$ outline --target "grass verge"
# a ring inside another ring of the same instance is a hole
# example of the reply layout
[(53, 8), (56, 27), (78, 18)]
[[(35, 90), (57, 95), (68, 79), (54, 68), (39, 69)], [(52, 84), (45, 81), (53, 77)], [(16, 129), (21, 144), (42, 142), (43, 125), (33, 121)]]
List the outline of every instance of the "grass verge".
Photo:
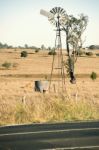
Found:
[(98, 107), (99, 109), (99, 104), (95, 103), (93, 100), (77, 99), (68, 99), (67, 95), (65, 94), (61, 94), (57, 95), (46, 94), (45, 95), (39, 94), (34, 97), (28, 97), (25, 99), (25, 103), (19, 101), (15, 101), (10, 104), (9, 102), (5, 101), (4, 102), (0, 104), (0, 125), (17, 124), (28, 123), (41, 122), (39, 123), (46, 122), (55, 122), (66, 121), (85, 120), (95, 120), (99, 119), (99, 112)]

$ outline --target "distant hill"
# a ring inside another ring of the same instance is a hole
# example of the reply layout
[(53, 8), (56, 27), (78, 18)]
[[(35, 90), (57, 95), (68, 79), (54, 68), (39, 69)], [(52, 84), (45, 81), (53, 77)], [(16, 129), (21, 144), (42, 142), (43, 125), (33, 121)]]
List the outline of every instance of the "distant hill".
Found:
[(99, 49), (99, 45), (91, 45), (90, 44), (89, 49), (95, 50), (93, 49)]

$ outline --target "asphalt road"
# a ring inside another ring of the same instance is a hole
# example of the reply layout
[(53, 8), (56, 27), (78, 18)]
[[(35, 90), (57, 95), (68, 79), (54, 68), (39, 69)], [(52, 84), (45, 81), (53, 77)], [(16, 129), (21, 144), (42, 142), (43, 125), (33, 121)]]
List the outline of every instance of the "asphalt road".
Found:
[(6, 126), (1, 126), (0, 129), (0, 150), (32, 150), (47, 149), (45, 150), (56, 149), (60, 150), (69, 149), (95, 149), (99, 150), (99, 121), (89, 121), (87, 122), (73, 122), (63, 123), (43, 124), (32, 124), (26, 125)]

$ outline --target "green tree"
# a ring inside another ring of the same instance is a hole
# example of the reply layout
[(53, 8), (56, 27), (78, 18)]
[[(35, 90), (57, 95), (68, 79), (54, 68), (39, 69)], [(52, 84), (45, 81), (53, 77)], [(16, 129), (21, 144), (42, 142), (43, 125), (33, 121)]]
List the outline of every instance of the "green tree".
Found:
[(41, 50), (45, 50), (46, 49), (43, 43), (41, 46)]
[(3, 48), (3, 45), (0, 41), (0, 48)]
[(0, 48), (8, 48), (8, 46), (5, 42), (5, 44), (2, 44), (0, 41)]
[(51, 47), (49, 45), (48, 50), (51, 51)]
[(88, 17), (83, 15), (84, 14), (80, 14), (79, 17), (80, 18), (77, 18), (72, 15), (68, 16), (67, 19), (65, 26), (63, 28), (64, 32), (65, 30), (66, 38), (66, 47), (68, 55), (69, 69), (69, 73), (71, 80), (70, 79), (71, 83), (75, 83), (76, 81), (76, 79), (74, 73), (74, 63), (75, 63), (77, 59), (77, 55), (80, 50), (80, 47), (81, 49), (83, 43), (82, 39), (82, 35), (86, 28), (88, 21)]
[(27, 44), (24, 45), (25, 49), (28, 49), (29, 48)]

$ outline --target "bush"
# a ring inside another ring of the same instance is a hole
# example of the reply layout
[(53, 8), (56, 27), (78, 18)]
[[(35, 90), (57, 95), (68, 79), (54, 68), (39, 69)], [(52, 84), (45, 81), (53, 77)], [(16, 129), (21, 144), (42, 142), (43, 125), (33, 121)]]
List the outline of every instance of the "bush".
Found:
[(94, 54), (91, 52), (86, 52), (87, 57), (88, 56), (92, 56)]
[(94, 72), (92, 72), (90, 76), (91, 79), (94, 80), (97, 78), (97, 74)]
[(49, 50), (48, 55), (56, 55), (56, 52), (54, 51), (50, 51)]
[(81, 50), (79, 50), (77, 53), (78, 56), (81, 56), (85, 53)]
[(78, 56), (81, 56), (85, 54), (85, 51), (81, 50), (77, 50), (79, 51), (74, 51), (73, 50), (72, 55), (75, 54)]
[(37, 49), (36, 48), (35, 53), (38, 53), (39, 51), (39, 49)]
[(99, 56), (99, 53), (97, 53), (96, 56)]
[(11, 67), (11, 63), (7, 62), (6, 62), (1, 65), (7, 69), (9, 69)]
[(22, 51), (21, 53), (21, 57), (27, 57), (28, 55), (27, 51)]

